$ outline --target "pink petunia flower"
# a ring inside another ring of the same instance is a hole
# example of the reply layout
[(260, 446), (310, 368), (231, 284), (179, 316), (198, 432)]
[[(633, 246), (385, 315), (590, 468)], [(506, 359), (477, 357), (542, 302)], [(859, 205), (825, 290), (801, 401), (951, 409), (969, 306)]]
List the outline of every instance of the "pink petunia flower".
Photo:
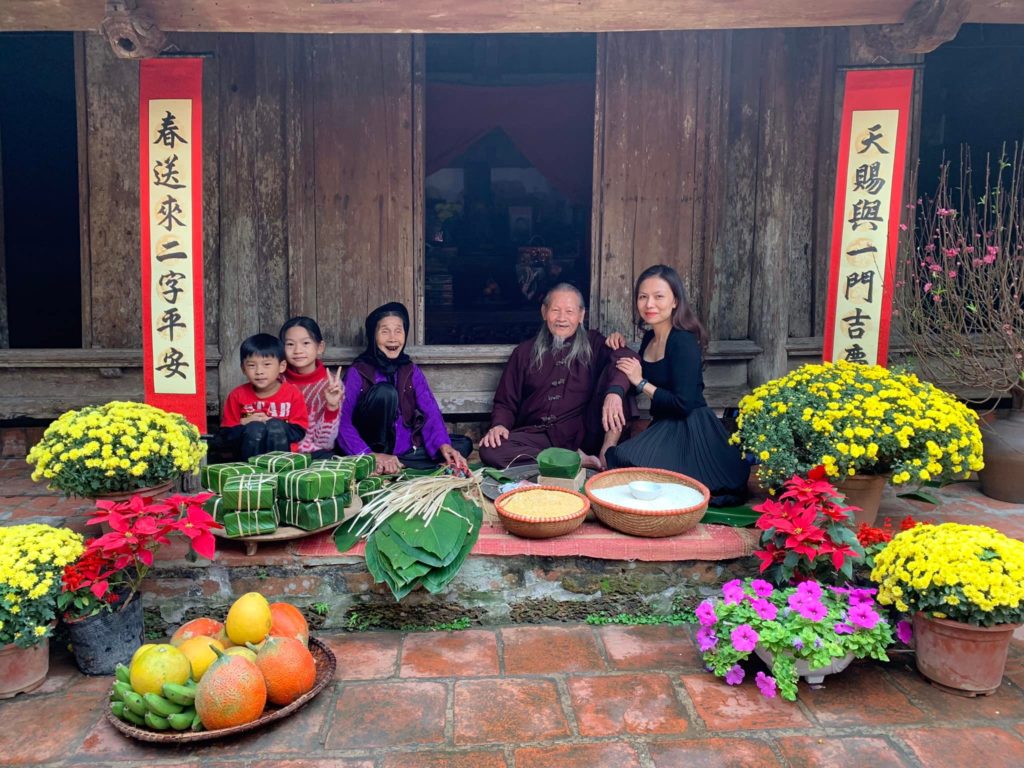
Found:
[(755, 682), (761, 694), (767, 698), (774, 698), (777, 692), (775, 679), (761, 671), (758, 671), (755, 677)]
[(751, 605), (759, 617), (764, 620), (771, 621), (775, 620), (777, 616), (778, 610), (777, 606), (765, 599), (756, 599), (751, 601)]
[(761, 598), (765, 598), (769, 596), (773, 593), (774, 589), (771, 583), (762, 579), (755, 579), (751, 581), (750, 586), (756, 595)]
[(838, 635), (847, 634), (851, 634), (855, 631), (853, 627), (848, 624), (840, 622), (834, 625), (834, 630)]
[(722, 588), (725, 603), (730, 604), (737, 604), (743, 602), (745, 595), (741, 580), (735, 579), (724, 584)]
[(897, 622), (896, 629), (897, 638), (903, 644), (908, 645), (911, 641), (913, 637), (913, 631), (911, 623), (902, 619), (901, 621)]
[(701, 626), (705, 627), (713, 625), (717, 622), (717, 617), (714, 610), (714, 603), (710, 600), (704, 600), (697, 608), (695, 612)]
[(717, 645), (718, 639), (713, 630), (709, 627), (705, 626), (697, 630), (696, 637), (699, 649), (703, 652), (707, 652), (714, 649)]
[(828, 611), (824, 604), (819, 601), (807, 601), (798, 609), (798, 613), (804, 618), (817, 622), (826, 618)]
[(733, 646), (737, 651), (744, 652), (749, 652), (753, 650), (759, 639), (758, 633), (748, 624), (742, 624), (731, 631), (730, 638)]
[(876, 626), (881, 620), (880, 616), (870, 605), (864, 604), (852, 605), (847, 612), (847, 621), (855, 626), (870, 630)]

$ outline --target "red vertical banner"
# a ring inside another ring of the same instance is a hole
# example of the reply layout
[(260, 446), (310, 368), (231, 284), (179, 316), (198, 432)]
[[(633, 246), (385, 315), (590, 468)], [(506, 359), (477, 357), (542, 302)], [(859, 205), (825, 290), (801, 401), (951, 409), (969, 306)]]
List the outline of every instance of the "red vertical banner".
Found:
[(206, 429), (206, 394), (202, 251), (202, 60), (197, 58), (147, 59), (140, 61), (140, 182), (144, 373), (146, 403), (184, 415), (204, 433)]
[(823, 356), (825, 361), (841, 360), (886, 365), (892, 312), (892, 298), (905, 171), (913, 69), (850, 71), (846, 73), (830, 253), (830, 273)]

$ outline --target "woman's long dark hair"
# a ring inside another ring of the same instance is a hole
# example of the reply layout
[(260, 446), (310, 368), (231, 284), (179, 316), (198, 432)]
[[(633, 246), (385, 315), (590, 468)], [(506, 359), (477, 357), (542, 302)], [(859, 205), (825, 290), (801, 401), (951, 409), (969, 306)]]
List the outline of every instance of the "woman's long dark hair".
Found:
[(673, 293), (677, 305), (672, 314), (672, 328), (689, 331), (696, 336), (702, 352), (706, 350), (708, 341), (706, 331), (693, 311), (687, 296), (683, 281), (675, 269), (667, 265), (659, 264), (645, 269), (636, 280), (634, 291), (634, 310), (637, 328), (643, 330), (646, 325), (637, 308), (637, 304), (641, 283), (650, 278), (659, 278), (668, 283)]

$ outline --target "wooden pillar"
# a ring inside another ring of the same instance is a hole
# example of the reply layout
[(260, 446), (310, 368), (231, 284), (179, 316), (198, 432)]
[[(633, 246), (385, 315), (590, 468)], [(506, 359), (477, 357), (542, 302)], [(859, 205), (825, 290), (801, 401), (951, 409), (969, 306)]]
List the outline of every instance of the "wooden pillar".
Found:
[(759, 134), (756, 198), (756, 224), (751, 275), (750, 320), (750, 337), (762, 350), (750, 363), (749, 382), (754, 387), (786, 372), (787, 364), (786, 342), (788, 337), (789, 290), (788, 250), (791, 213), (789, 196), (789, 170), (793, 96), (786, 75), (785, 33), (779, 29), (766, 32), (761, 84), (761, 122)]
[(0, 152), (0, 348), (9, 348), (9, 328), (7, 298), (6, 269), (6, 260), (4, 244), (4, 199), (2, 157), (2, 152)]

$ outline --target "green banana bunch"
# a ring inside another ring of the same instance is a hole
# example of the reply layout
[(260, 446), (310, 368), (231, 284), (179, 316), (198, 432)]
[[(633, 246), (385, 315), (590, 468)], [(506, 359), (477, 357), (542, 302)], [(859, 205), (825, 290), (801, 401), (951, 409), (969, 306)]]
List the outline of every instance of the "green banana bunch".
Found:
[(126, 705), (124, 705), (119, 716), (124, 721), (136, 726), (143, 727), (146, 725), (144, 718), (135, 713)]
[(118, 663), (115, 668), (115, 676), (117, 681), (126, 683), (130, 683), (130, 674), (129, 667), (121, 663)]
[(183, 707), (170, 701), (162, 696), (154, 693), (145, 693), (143, 698), (148, 709), (148, 711), (159, 717), (164, 718), (170, 715), (182, 713)]
[(151, 711), (147, 711), (144, 717), (145, 724), (149, 727), (155, 730), (168, 730), (170, 727), (169, 721), (164, 717), (155, 714)]
[(119, 702), (123, 702), (125, 693), (133, 691), (129, 683), (121, 681), (118, 681), (113, 684), (110, 696), (111, 701)]
[(182, 685), (170, 683), (166, 683), (162, 686), (162, 690), (164, 698), (173, 703), (182, 707), (188, 707), (192, 705), (194, 701), (196, 690), (196, 684), (191, 680), (187, 683)]
[(189, 730), (193, 722), (197, 716), (196, 712), (194, 708), (188, 708), (179, 713), (168, 716), (167, 719), (172, 729), (179, 731)]
[(137, 716), (141, 719), (149, 710), (148, 706), (142, 696), (133, 690), (129, 690), (124, 693), (123, 697), (123, 701), (125, 705), (125, 711), (129, 711)]

